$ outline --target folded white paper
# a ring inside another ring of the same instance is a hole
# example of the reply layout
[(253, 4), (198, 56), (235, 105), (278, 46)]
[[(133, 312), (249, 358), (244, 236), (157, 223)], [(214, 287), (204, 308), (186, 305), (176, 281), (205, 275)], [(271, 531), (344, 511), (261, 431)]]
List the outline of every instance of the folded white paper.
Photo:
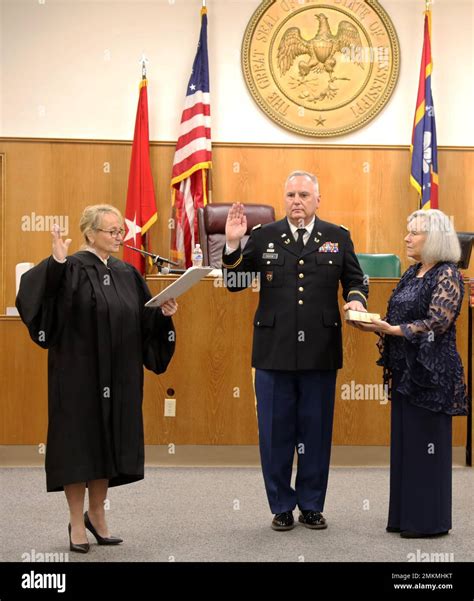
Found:
[(149, 307), (160, 306), (168, 300), (178, 297), (194, 286), (199, 281), (214, 270), (210, 267), (191, 267), (169, 286), (157, 295), (148, 301), (145, 305)]

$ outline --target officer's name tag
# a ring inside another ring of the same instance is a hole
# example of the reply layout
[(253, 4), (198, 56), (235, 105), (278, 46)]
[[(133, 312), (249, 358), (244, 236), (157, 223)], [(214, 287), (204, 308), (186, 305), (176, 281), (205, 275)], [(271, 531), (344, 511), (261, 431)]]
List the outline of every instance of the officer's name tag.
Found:
[(262, 258), (265, 259), (278, 259), (278, 253), (263, 253)]

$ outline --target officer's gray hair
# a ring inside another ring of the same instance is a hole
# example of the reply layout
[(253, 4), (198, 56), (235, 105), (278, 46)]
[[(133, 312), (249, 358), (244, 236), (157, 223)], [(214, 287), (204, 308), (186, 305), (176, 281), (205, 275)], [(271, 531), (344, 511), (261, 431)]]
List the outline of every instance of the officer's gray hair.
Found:
[(307, 177), (313, 182), (316, 195), (318, 196), (320, 195), (319, 186), (319, 182), (316, 176), (314, 174), (304, 171), (298, 170), (291, 173), (290, 173), (288, 177), (287, 176), (286, 185), (292, 178), (297, 177)]
[(428, 210), (417, 210), (410, 215), (407, 220), (409, 230), (413, 220), (419, 218), (419, 229), (427, 234), (425, 242), (421, 251), (421, 260), (427, 264), (433, 264), (443, 261), (457, 263), (461, 257), (461, 252), (459, 240), (450, 218), (438, 209), (430, 209)]

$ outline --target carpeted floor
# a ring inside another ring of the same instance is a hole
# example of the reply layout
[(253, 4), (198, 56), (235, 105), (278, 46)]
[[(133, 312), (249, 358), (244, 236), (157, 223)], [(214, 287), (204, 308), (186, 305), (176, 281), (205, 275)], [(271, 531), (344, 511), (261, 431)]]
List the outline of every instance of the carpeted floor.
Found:
[[(240, 561), (265, 562), (406, 561), (423, 553), (447, 554), (439, 557), (458, 562), (474, 561), (474, 521), (473, 517), (474, 471), (468, 468), (453, 468), (453, 529), (448, 536), (436, 539), (408, 540), (385, 532), (388, 497), (388, 468), (332, 468), (324, 513), (330, 527), (323, 531), (313, 531), (300, 525), (290, 532), (275, 532), (269, 528), (272, 516), (267, 505), (260, 468), (149, 468), (144, 481), (109, 490), (110, 510), (108, 516), (111, 534), (124, 537), (125, 543), (117, 547), (100, 547), (94, 544), (87, 555), (69, 553), (68, 561), (134, 561), (141, 562)], [(68, 552), (67, 524), (69, 518), (64, 493), (46, 493), (44, 470), (40, 468), (1, 468), (0, 473), (1, 561), (23, 561), (33, 554)], [(96, 542), (89, 533), (90, 543)]]

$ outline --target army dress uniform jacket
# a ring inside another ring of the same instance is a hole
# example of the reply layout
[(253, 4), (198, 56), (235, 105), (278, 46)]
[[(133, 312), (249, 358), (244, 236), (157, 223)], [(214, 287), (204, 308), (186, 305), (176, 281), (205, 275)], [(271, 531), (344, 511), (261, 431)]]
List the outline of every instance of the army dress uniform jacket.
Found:
[(242, 290), (250, 285), (253, 276), (260, 276), (260, 298), (254, 321), (252, 364), (255, 368), (271, 370), (335, 370), (342, 367), (342, 347), (341, 320), (338, 304), (338, 288), (341, 281), (345, 301), (358, 300), (366, 307), (368, 292), (348, 229), (316, 218), (313, 229), (306, 244), (300, 253), (286, 218), (253, 229), (243, 252), (240, 247), (232, 253), (226, 255), (223, 250), (223, 266), (224, 284), (232, 292)]

